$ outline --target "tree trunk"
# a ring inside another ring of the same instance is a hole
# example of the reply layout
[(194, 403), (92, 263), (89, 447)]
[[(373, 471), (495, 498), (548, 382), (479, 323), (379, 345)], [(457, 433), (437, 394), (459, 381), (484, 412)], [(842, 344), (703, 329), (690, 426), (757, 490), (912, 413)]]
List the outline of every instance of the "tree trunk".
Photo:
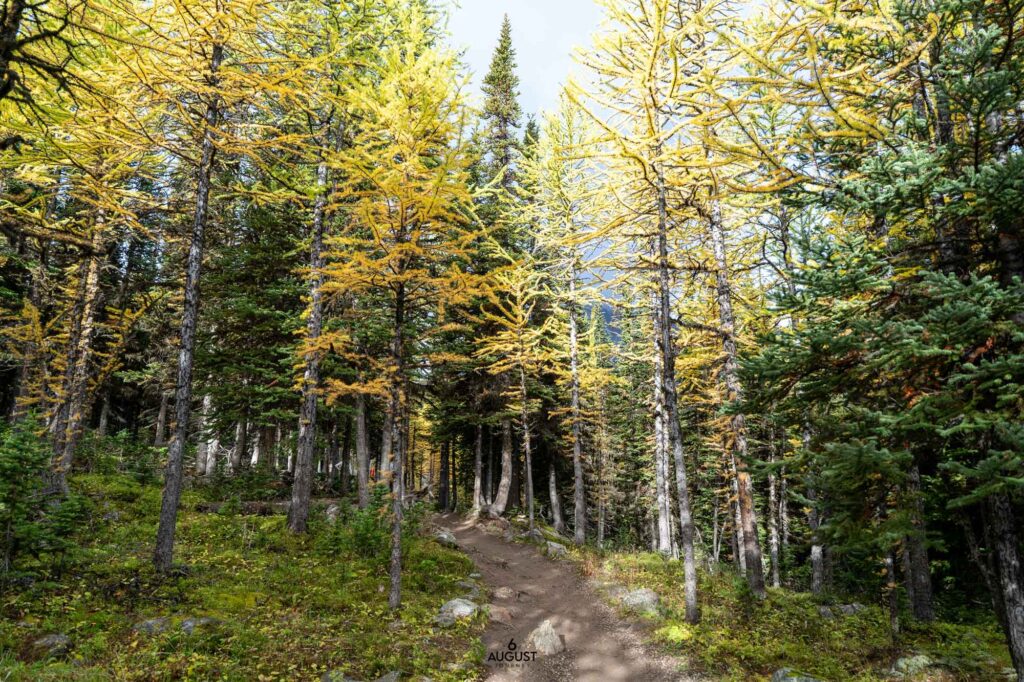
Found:
[(490, 507), (493, 503), (495, 499), (495, 493), (494, 476), (495, 472), (494, 459), (494, 437), (493, 428), (488, 427), (488, 454), (485, 483), (485, 506)]
[(441, 479), (438, 494), (438, 499), (439, 509), (443, 512), (449, 511), (449, 487), (450, 483), (449, 468), (449, 459), (450, 445), (448, 441), (444, 441), (441, 446), (440, 477)]
[(586, 535), (586, 501), (582, 455), (582, 423), (578, 351), (578, 337), (576, 313), (576, 302), (577, 256), (573, 248), (570, 258), (570, 266), (569, 283), (570, 293), (568, 317), (569, 323), (571, 385), (571, 405), (573, 452), (574, 492), (573, 498), (574, 508), (574, 543), (578, 545), (584, 544)]
[(166, 391), (162, 391), (160, 395), (160, 400), (158, 412), (155, 422), (153, 444), (154, 447), (162, 447), (166, 445), (166, 422), (169, 404), (169, 395)]
[(97, 432), (100, 436), (104, 436), (108, 435), (109, 428), (110, 406), (110, 400), (109, 395), (104, 395), (101, 405), (100, 414)]
[[(528, 417), (526, 376), (524, 368), (520, 365), (519, 371), (520, 379), (521, 418), (523, 433), (523, 441), (525, 464), (526, 496), (530, 531), (534, 528), (534, 497), (532, 471), (531, 436)], [(581, 536), (578, 531), (577, 537)]]
[[(736, 340), (736, 327), (732, 304), (724, 230), (722, 225), (719, 207), (716, 200), (712, 205), (708, 222), (716, 264), (717, 296), (723, 344), (724, 361), (721, 374), (725, 389), (725, 399), (734, 404), (743, 397), (738, 375)], [(737, 489), (742, 528), (747, 580), (751, 590), (757, 598), (765, 597), (765, 588), (761, 550), (757, 530), (757, 523), (752, 482), (747, 464), (747, 437), (745, 417), (741, 412), (732, 416), (733, 449), (737, 470)]]
[(985, 502), (985, 521), (992, 544), (995, 572), (999, 590), (999, 603), (1002, 607), (1003, 616), (1000, 620), (1003, 626), (1014, 667), (1017, 673), (1018, 680), (1024, 680), (1024, 561), (1022, 563), (1020, 530), (1016, 518), (1016, 510), (1010, 498), (1004, 493), (998, 493), (988, 497)]
[[(768, 521), (771, 570), (771, 583), (773, 587), (779, 587), (781, 583), (779, 526), (776, 511), (778, 507), (778, 495), (776, 475), (773, 470), (768, 477), (769, 490), (768, 499)], [(774, 463), (775, 459), (773, 430), (770, 429), (770, 462)]]
[(660, 306), (656, 299), (654, 303), (655, 345), (654, 379), (654, 442), (655, 488), (657, 515), (657, 551), (668, 556), (671, 552), (670, 507), (668, 499), (667, 468), (667, 411), (665, 405), (665, 384), (663, 379), (664, 359), (660, 349), (662, 335), (661, 326)]
[(403, 283), (397, 286), (392, 349), (393, 374), (391, 379), (389, 416), (393, 431), (391, 440), (396, 450), (391, 474), (392, 492), (392, 530), (390, 564), (389, 570), (390, 578), (389, 607), (393, 611), (399, 609), (401, 602), (401, 569), (402, 553), (401, 549), (403, 506), (404, 497), (402, 471), (404, 455), (404, 441), (398, 429), (402, 421), (400, 417), (405, 403), (403, 394), (404, 376), (404, 351), (405, 293)]
[(472, 518), (477, 518), (480, 514), (483, 507), (482, 490), (482, 459), (483, 437), (483, 426), (478, 424), (476, 428), (476, 433), (474, 451), (474, 469), (473, 492), (471, 515)]
[(368, 439), (366, 407), (366, 396), (359, 392), (356, 396), (356, 449), (357, 471), (358, 505), (360, 509), (365, 509), (369, 503), (369, 453), (370, 449)]
[(326, 160), (321, 159), (317, 169), (317, 191), (314, 205), (310, 249), (310, 304), (307, 318), (305, 364), (301, 391), (302, 395), (299, 422), (299, 428), (291, 502), (288, 514), (288, 528), (295, 533), (306, 532), (309, 512), (312, 482), (312, 459), (316, 440), (320, 353), (317, 344), (322, 331), (323, 313), (322, 295), (323, 277), (323, 260), (322, 253), (328, 189), (328, 169)]
[[(161, 510), (154, 556), (154, 565), (158, 572), (166, 573), (172, 566), (177, 514), (181, 490), (183, 453), (187, 438), (192, 388), (193, 355), (199, 302), (199, 281), (203, 255), (203, 240), (207, 217), (207, 208), (215, 148), (213, 136), (219, 113), (217, 99), (215, 95), (206, 107), (201, 157), (197, 173), (197, 192), (195, 213), (186, 270), (175, 403), (176, 418), (174, 435), (169, 448)], [(213, 46), (210, 66), (212, 86), (215, 92), (218, 71), (224, 54), (223, 45), (218, 43)]]
[(560, 501), (558, 494), (556, 471), (552, 461), (549, 465), (549, 491), (553, 520), (553, 526), (558, 533), (564, 533), (565, 527)]
[(195, 470), (196, 476), (201, 476), (205, 474), (210, 450), (210, 438), (207, 432), (209, 428), (209, 422), (212, 410), (212, 396), (208, 393), (203, 396), (199, 418), (197, 425), (198, 440), (196, 449)]
[(67, 377), (62, 393), (63, 402), (58, 409), (64, 416), (60, 423), (61, 430), (56, 436), (55, 451), (54, 486), (63, 493), (68, 493), (67, 475), (70, 471), (83, 424), (84, 409), (88, 394), (89, 372), (92, 359), (92, 341), (96, 313), (99, 307), (99, 291), (104, 222), (104, 216), (101, 210), (97, 217), (91, 242), (92, 250), (80, 288), (82, 295), (79, 316), (75, 324), (71, 340), (74, 345), (68, 363)]
[(248, 447), (247, 440), (248, 427), (247, 418), (244, 416), (236, 422), (235, 437), (235, 441), (231, 453), (229, 463), (229, 468), (233, 474), (237, 474), (240, 468)]
[(341, 444), (341, 459), (340, 490), (342, 495), (346, 495), (350, 492), (351, 482), (351, 468), (350, 464), (351, 450), (352, 426), (353, 419), (350, 414), (346, 419), (343, 440)]
[(502, 419), (501, 425), (502, 429), (502, 452), (501, 475), (496, 496), (489, 513), (493, 516), (500, 516), (505, 512), (509, 497), (509, 493), (512, 475), (512, 445), (511, 420), (506, 417)]
[(913, 616), (920, 621), (932, 621), (935, 617), (932, 599), (932, 589), (930, 577), (930, 565), (925, 540), (924, 508), (920, 490), (921, 484), (919, 469), (916, 463), (910, 467), (908, 478), (908, 493), (910, 498), (911, 518), (914, 530), (906, 539), (910, 570), (909, 581), (913, 583), (913, 588), (909, 593)]

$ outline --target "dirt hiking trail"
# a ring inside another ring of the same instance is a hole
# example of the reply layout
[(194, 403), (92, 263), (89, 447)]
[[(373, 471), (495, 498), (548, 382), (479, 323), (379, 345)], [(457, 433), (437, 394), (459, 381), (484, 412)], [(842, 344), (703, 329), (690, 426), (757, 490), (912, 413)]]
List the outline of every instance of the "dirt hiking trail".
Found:
[(680, 662), (645, 642), (645, 626), (620, 618), (577, 573), (571, 563), (546, 558), (531, 544), (517, 544), (485, 532), (473, 522), (459, 515), (448, 514), (435, 517), (436, 524), (453, 533), (459, 545), (473, 561), (492, 595), (491, 603), (500, 610), (501, 621), (491, 620), (483, 636), (485, 660), (490, 652), (505, 652), (513, 637), (518, 651), (526, 651), (529, 634), (545, 620), (549, 620), (566, 645), (566, 651), (548, 656), (538, 655), (534, 661), (505, 666), (489, 664), (485, 679), (494, 682), (560, 682), (564, 681), (603, 682), (689, 681), (698, 679), (679, 671)]

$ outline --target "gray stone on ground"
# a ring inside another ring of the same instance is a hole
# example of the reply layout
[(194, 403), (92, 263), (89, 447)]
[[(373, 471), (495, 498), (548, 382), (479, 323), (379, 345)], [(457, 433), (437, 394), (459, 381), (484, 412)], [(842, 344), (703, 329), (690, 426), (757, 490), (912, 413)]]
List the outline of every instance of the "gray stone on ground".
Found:
[(551, 655), (559, 653), (566, 649), (565, 643), (555, 630), (550, 620), (545, 620), (535, 629), (528, 636), (527, 643), (530, 648), (536, 651), (541, 655)]
[(494, 596), (499, 599), (514, 599), (517, 595), (516, 590), (510, 587), (506, 586), (498, 587), (494, 594)]
[(545, 542), (545, 537), (542, 532), (538, 529), (534, 528), (527, 533), (523, 536), (530, 540), (539, 543)]
[(918, 654), (899, 658), (894, 664), (892, 670), (894, 675), (908, 677), (913, 676), (921, 672), (934, 665), (934, 661), (926, 655), (922, 654)]
[(478, 606), (473, 602), (467, 599), (461, 598), (457, 598), (451, 600), (443, 605), (435, 619), (435, 623), (443, 627), (449, 627), (454, 624), (457, 620), (474, 617), (478, 610)]
[(494, 604), (488, 606), (489, 620), (505, 625), (510, 625), (516, 614), (515, 610), (511, 608)]
[(399, 671), (391, 671), (386, 674), (376, 679), (374, 682), (398, 682), (401, 675)]
[(478, 579), (482, 577), (481, 573), (476, 572), (472, 572), (474, 573), (470, 573), (468, 577), (471, 579)]
[(546, 549), (545, 553), (550, 557), (561, 558), (567, 556), (567, 548), (562, 544), (550, 541), (546, 541)]
[(472, 599), (479, 597), (480, 593), (479, 587), (475, 583), (468, 581), (457, 581), (457, 586), (467, 591), (466, 596)]
[(788, 668), (783, 668), (774, 672), (771, 678), (771, 682), (822, 682), (821, 680)]
[(338, 520), (340, 513), (340, 506), (337, 504), (331, 504), (326, 508), (325, 513), (327, 520), (332, 523), (336, 522)]
[(63, 658), (67, 656), (73, 648), (72, 640), (66, 635), (59, 633), (55, 633), (44, 636), (33, 641), (31, 646), (33, 657), (39, 659)]
[(626, 593), (622, 597), (621, 601), (623, 605), (630, 610), (642, 614), (655, 614), (659, 611), (660, 601), (658, 594), (649, 588), (641, 588)]
[(198, 628), (215, 625), (219, 623), (217, 619), (206, 617), (190, 617), (183, 620), (181, 624), (181, 629), (187, 634), (191, 635)]
[(350, 677), (339, 671), (328, 671), (323, 674), (321, 678), (321, 682), (359, 682), (359, 680)]
[(455, 536), (450, 532), (446, 530), (439, 530), (435, 535), (436, 541), (443, 546), (453, 548), (458, 548), (458, 545)]
[(825, 605), (820, 605), (817, 609), (820, 616), (826, 619), (834, 619), (835, 615), (830, 607)]
[(865, 610), (866, 606), (855, 602), (850, 604), (841, 605), (838, 607), (841, 613), (846, 616), (855, 615)]
[(134, 631), (144, 634), (157, 634), (166, 631), (169, 627), (169, 619), (165, 617), (159, 617), (142, 621), (137, 623), (132, 627)]

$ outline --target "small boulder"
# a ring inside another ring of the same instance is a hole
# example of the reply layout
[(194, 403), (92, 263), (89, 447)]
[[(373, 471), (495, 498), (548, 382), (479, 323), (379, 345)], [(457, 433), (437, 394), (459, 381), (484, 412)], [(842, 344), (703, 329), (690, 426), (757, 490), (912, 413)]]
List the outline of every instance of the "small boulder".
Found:
[(842, 605), (838, 607), (840, 611), (843, 615), (850, 616), (860, 613), (867, 608), (863, 605), (855, 602), (850, 604)]
[(159, 617), (142, 621), (135, 624), (132, 629), (139, 633), (151, 635), (165, 632), (169, 627), (170, 620), (165, 617)]
[(491, 604), (488, 608), (489, 618), (491, 621), (510, 626), (516, 614), (515, 610), (511, 608), (499, 605)]
[(551, 655), (559, 653), (565, 650), (566, 646), (562, 638), (555, 630), (550, 620), (545, 620), (535, 629), (529, 634), (527, 642), (528, 646), (542, 655)]
[(510, 587), (503, 586), (496, 589), (494, 594), (496, 598), (501, 599), (511, 600), (516, 598), (517, 594), (516, 590)]
[(479, 588), (475, 583), (468, 581), (457, 581), (457, 586), (467, 591), (466, 596), (472, 599), (479, 597), (480, 592)]
[(656, 592), (648, 588), (641, 588), (626, 593), (622, 598), (622, 604), (628, 609), (637, 613), (648, 615), (654, 615), (659, 611), (660, 599)]
[(451, 548), (458, 548), (457, 540), (453, 534), (446, 530), (439, 530), (434, 536), (436, 541), (443, 546)]
[(562, 544), (550, 541), (546, 541), (546, 555), (553, 558), (563, 558), (568, 555), (567, 548)]
[(832, 619), (836, 616), (829, 606), (821, 605), (817, 609), (820, 616), (826, 619)]
[(821, 680), (787, 668), (776, 670), (771, 678), (771, 682), (821, 682)]
[(69, 655), (73, 648), (73, 644), (70, 638), (64, 634), (57, 633), (44, 636), (33, 641), (31, 647), (31, 654), (33, 658), (38, 660), (64, 658)]
[(899, 658), (894, 664), (892, 669), (893, 675), (904, 677), (910, 677), (916, 675), (921, 672), (934, 665), (934, 661), (926, 655), (922, 654), (915, 655)]
[(331, 671), (324, 673), (321, 677), (321, 682), (360, 682), (354, 678), (349, 677), (340, 671)]
[(196, 618), (190, 617), (182, 621), (181, 626), (182, 631), (189, 635), (193, 634), (196, 629), (202, 628), (215, 625), (219, 623), (217, 619), (206, 617), (200, 617)]
[(478, 612), (478, 606), (473, 602), (467, 599), (461, 598), (457, 598), (451, 600), (443, 605), (435, 618), (435, 622), (442, 627), (449, 627), (459, 620), (473, 617)]
[(477, 572), (472, 572), (474, 573), (470, 573), (468, 577), (471, 579), (479, 579), (483, 576), (481, 574)]
[(338, 504), (331, 504), (326, 508), (325, 513), (326, 519), (331, 523), (336, 523), (340, 515), (341, 509)]
[(529, 540), (534, 542), (541, 543), (545, 542), (545, 537), (539, 529), (535, 528), (526, 533), (524, 537)]
[(386, 674), (376, 679), (374, 682), (398, 682), (401, 675), (399, 671), (391, 671)]

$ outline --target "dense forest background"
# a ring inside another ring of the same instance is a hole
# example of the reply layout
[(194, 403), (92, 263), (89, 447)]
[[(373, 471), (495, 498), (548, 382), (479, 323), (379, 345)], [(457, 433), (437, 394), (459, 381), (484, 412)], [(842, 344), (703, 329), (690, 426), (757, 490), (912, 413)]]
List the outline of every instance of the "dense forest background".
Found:
[(390, 610), (402, 610), (410, 525), (422, 502), (479, 517), (519, 516), (598, 551), (664, 556), (687, 625), (700, 623), (708, 576), (741, 576), (737, 587), (752, 608), (779, 589), (810, 593), (822, 604), (846, 596), (883, 607), (891, 643), (933, 623), (989, 623), (1001, 630), (1018, 679), (1024, 679), (1024, 564), (1020, 519), (1024, 504), (1024, 207), (1022, 2), (983, 0), (770, 2), (753, 9), (718, 0), (599, 0), (605, 18), (554, 112), (521, 111), (512, 28), (506, 18), (477, 107), (440, 7), (429, 0), (134, 2), (127, 0), (4, 0), (0, 6), (0, 408), (7, 418), (0, 436), (0, 581), (8, 595), (47, 575), (58, 582), (93, 527), (96, 476), (126, 475), (163, 488), (151, 536), (135, 538), (157, 578), (177, 575), (179, 511), (195, 490), (220, 505), (286, 502), (289, 532), (317, 531), (317, 498), (379, 511)]

